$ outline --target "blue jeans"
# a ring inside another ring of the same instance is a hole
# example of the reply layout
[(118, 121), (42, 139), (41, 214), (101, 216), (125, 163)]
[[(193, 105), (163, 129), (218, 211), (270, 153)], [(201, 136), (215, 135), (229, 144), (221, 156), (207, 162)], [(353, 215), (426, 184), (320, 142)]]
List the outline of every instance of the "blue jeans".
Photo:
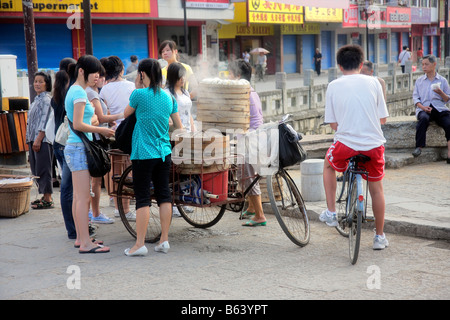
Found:
[(60, 200), (62, 212), (65, 224), (69, 239), (76, 239), (76, 231), (72, 213), (73, 190), (72, 181), (72, 176), (69, 168), (66, 162), (64, 155), (64, 146), (54, 142), (54, 154), (62, 169), (62, 173), (60, 191)]

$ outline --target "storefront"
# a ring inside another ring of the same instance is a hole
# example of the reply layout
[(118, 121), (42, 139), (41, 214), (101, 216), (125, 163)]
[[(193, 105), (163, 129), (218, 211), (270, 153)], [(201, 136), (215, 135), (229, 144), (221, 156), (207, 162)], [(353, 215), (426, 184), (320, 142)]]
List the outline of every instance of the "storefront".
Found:
[[(91, 1), (92, 28), (93, 40), (93, 54), (99, 58), (111, 55), (118, 55), (126, 65), (130, 62), (129, 58), (132, 54), (142, 58), (150, 56), (156, 52), (154, 48), (153, 25), (152, 19), (158, 16), (157, 0), (136, 0), (132, 2), (123, 0), (116, 1)], [(73, 6), (71, 0), (42, 0), (33, 2), (38, 63), (38, 68), (57, 69), (62, 58), (67, 57), (77, 58), (85, 54), (84, 23), (81, 7), (82, 1)], [(10, 0), (8, 8), (1, 6), (0, 11), (0, 54), (12, 54), (17, 56), (17, 69), (26, 69), (27, 65), (23, 24), (22, 0)]]

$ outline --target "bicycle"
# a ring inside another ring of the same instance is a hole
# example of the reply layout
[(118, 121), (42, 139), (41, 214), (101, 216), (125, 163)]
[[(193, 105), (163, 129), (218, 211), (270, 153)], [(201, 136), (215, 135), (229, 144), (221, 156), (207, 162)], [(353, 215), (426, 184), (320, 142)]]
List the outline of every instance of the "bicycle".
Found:
[[(199, 173), (193, 174), (181, 174), (177, 172), (177, 165), (173, 166), (170, 185), (173, 193), (173, 203), (177, 208), (184, 220), (194, 227), (201, 228), (208, 228), (219, 222), (227, 209), (236, 212), (242, 212), (246, 195), (263, 176), (256, 174), (251, 184), (243, 191), (238, 188), (244, 184), (237, 173), (239, 168), (236, 164), (221, 168), (219, 172), (211, 172), (201, 164)], [(272, 209), (283, 231), (293, 243), (302, 247), (308, 244), (310, 239), (310, 226), (305, 203), (294, 181), (285, 169), (280, 167), (273, 175), (267, 176), (267, 187)], [(136, 238), (136, 223), (126, 218), (123, 204), (123, 200), (133, 200), (134, 196), (131, 166), (127, 166), (121, 175), (113, 177), (113, 190), (109, 194), (117, 197), (118, 210), (122, 221), (130, 234)], [(158, 209), (152, 205), (150, 211), (150, 218), (145, 239), (146, 242), (158, 242), (161, 232)], [(214, 191), (214, 184), (207, 193), (204, 182), (208, 174), (217, 174), (227, 180), (227, 190)], [(287, 117), (280, 122), (287, 121)]]
[[(340, 190), (336, 197), (338, 226), (336, 226), (337, 231), (342, 235), (349, 238), (349, 255), (352, 264), (356, 264), (358, 258), (360, 245), (362, 223), (374, 221), (366, 216), (367, 210), (368, 180), (368, 172), (363, 168), (362, 164), (370, 160), (369, 157), (360, 154), (350, 158), (348, 166), (342, 176), (337, 176), (337, 190)], [(363, 183), (363, 175), (365, 178), (365, 183)]]

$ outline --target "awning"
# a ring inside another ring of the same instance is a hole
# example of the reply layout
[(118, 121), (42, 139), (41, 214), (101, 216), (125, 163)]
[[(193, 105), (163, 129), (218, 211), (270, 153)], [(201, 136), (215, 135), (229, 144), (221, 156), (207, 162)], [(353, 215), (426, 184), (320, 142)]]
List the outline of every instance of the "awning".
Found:
[(303, 6), (306, 6), (322, 8), (337, 8), (348, 9), (349, 5), (349, 0), (270, 0), (271, 2), (287, 4)]

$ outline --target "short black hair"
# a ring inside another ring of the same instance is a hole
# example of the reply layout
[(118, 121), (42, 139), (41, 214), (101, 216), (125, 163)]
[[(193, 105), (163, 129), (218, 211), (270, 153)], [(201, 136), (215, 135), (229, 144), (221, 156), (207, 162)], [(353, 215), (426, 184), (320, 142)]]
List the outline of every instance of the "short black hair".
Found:
[(242, 59), (239, 59), (232, 61), (229, 66), (230, 71), (233, 72), (234, 75), (246, 80), (251, 81), (252, 69), (251, 65), (249, 63)]
[(362, 48), (358, 45), (349, 44), (351, 45), (346, 45), (340, 48), (337, 53), (336, 59), (338, 64), (345, 70), (354, 70), (360, 67), (364, 60), (364, 54)]
[(130, 57), (130, 61), (132, 62), (136, 62), (138, 59), (139, 58), (135, 55), (131, 55)]
[(84, 55), (79, 58), (76, 64), (75, 69), (75, 74), (74, 72), (75, 80), (78, 76), (78, 72), (80, 68), (84, 70), (84, 79), (87, 83), (89, 75), (89, 74), (98, 73), (102, 72), (101, 71), (102, 65), (98, 59), (94, 56), (90, 55)]
[(120, 75), (124, 69), (124, 65), (121, 59), (117, 56), (108, 56), (110, 57), (103, 58), (101, 59), (101, 63), (105, 69), (106, 74), (105, 78), (106, 80), (117, 79)]
[(46, 86), (46, 90), (47, 92), (51, 92), (52, 90), (52, 80), (49, 74), (44, 72), (36, 72), (34, 75), (34, 79), (37, 76), (42, 76), (44, 79)]

